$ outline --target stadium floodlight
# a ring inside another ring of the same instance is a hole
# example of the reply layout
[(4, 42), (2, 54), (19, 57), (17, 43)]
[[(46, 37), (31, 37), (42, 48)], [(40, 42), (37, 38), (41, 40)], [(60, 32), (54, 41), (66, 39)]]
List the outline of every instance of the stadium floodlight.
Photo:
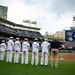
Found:
[(23, 20), (24, 23), (28, 23), (37, 25), (37, 21), (30, 21), (28, 18), (27, 20)]
[(23, 19), (23, 23), (27, 23), (30, 28), (32, 23), (33, 24), (37, 26), (37, 21), (32, 21), (28, 19), (24, 20)]
[(30, 20), (23, 20), (24, 23), (30, 23)]
[(73, 27), (75, 23), (75, 16), (73, 16)]
[(73, 16), (73, 21), (75, 21), (75, 16)]
[(37, 25), (37, 21), (32, 21), (31, 24)]

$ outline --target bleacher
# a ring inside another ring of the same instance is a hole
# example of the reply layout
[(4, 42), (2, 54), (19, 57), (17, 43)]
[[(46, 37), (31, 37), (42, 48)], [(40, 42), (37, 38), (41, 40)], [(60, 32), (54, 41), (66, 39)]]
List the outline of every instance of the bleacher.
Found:
[(65, 42), (65, 44), (64, 44), (62, 49), (59, 49), (60, 52), (64, 52), (67, 53), (65, 52), (74, 53), (75, 51), (75, 42)]
[[(34, 38), (40, 39), (41, 38), (43, 39), (44, 38), (41, 34), (41, 33), (37, 31), (37, 30), (39, 30), (38, 28), (33, 28), (33, 29), (35, 29), (36, 31), (32, 31), (32, 30), (30, 30), (30, 27), (29, 30), (24, 30), (24, 29), (17, 29), (18, 28), (10, 27), (10, 26), (16, 26), (17, 24), (13, 23), (7, 20), (5, 20), (0, 18), (0, 36), (2, 38), (2, 37), (4, 38), (4, 37), (9, 37), (10, 36), (23, 38), (22, 39), (26, 37), (30, 39), (34, 39)], [(17, 27), (21, 28), (21, 25), (18, 25)], [(7, 26), (9, 24), (10, 26)], [(22, 26), (22, 28), (25, 26)], [(28, 27), (27, 28), (28, 28)], [(31, 28), (32, 29), (32, 28)], [(37, 30), (36, 29), (37, 29)], [(8, 35), (8, 36), (7, 36)]]
[(23, 37), (34, 38), (39, 38), (37, 39), (42, 38), (44, 37), (39, 33), (41, 32), (31, 31), (25, 30), (15, 29), (8, 27), (4, 25), (1, 25), (0, 23), (0, 33), (4, 33), (15, 36)]

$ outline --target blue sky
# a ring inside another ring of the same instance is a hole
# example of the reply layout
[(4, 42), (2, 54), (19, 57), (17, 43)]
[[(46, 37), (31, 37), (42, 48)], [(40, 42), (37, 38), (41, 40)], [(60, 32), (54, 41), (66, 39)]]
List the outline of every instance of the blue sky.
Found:
[(25, 24), (21, 21), (28, 19), (31, 21), (37, 21), (37, 27), (41, 27), (40, 33), (41, 31), (42, 35), (43, 33), (44, 35), (47, 30), (49, 33), (55, 33), (56, 31), (60, 31), (64, 29), (70, 29), (71, 26), (73, 26), (73, 17), (75, 14), (75, 0), (0, 0), (0, 5), (3, 5), (8, 7), (8, 17), (7, 19), (11, 21), (19, 24), (22, 24), (27, 25)]

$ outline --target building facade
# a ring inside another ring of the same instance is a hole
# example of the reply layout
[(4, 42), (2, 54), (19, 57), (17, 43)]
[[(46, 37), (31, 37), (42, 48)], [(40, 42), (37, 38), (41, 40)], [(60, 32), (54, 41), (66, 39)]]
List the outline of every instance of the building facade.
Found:
[(5, 6), (0, 5), (0, 18), (7, 19), (7, 12), (8, 8)]

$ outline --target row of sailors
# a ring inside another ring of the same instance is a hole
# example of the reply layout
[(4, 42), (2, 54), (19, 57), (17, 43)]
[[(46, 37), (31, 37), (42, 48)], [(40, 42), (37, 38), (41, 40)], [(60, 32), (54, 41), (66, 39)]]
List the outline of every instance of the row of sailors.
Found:
[[(21, 46), (20, 39), (18, 38), (16, 38), (15, 44), (13, 41), (13, 37), (10, 37), (8, 43), (7, 41), (7, 45), (6, 46), (4, 39), (0, 45), (0, 60), (4, 60), (4, 53), (6, 49), (7, 51), (6, 62), (12, 62), (12, 53), (14, 49), (14, 63), (19, 63), (19, 56), (21, 48)], [(47, 39), (44, 39), (44, 41), (41, 45), (42, 52), (41, 59), (41, 65), (48, 65), (48, 54), (50, 46), (50, 45), (47, 41)], [(24, 42), (22, 44), (22, 57), (21, 64), (28, 64), (28, 53), (30, 48), (30, 44), (28, 43), (28, 39), (26, 38), (24, 38)], [(37, 41), (39, 40), (37, 39), (36, 38), (32, 44), (32, 56), (31, 65), (33, 65), (34, 64), (34, 60), (35, 61), (35, 65), (38, 65), (38, 55), (39, 47), (39, 43)], [(44, 62), (44, 60), (45, 60), (45, 61)]]

